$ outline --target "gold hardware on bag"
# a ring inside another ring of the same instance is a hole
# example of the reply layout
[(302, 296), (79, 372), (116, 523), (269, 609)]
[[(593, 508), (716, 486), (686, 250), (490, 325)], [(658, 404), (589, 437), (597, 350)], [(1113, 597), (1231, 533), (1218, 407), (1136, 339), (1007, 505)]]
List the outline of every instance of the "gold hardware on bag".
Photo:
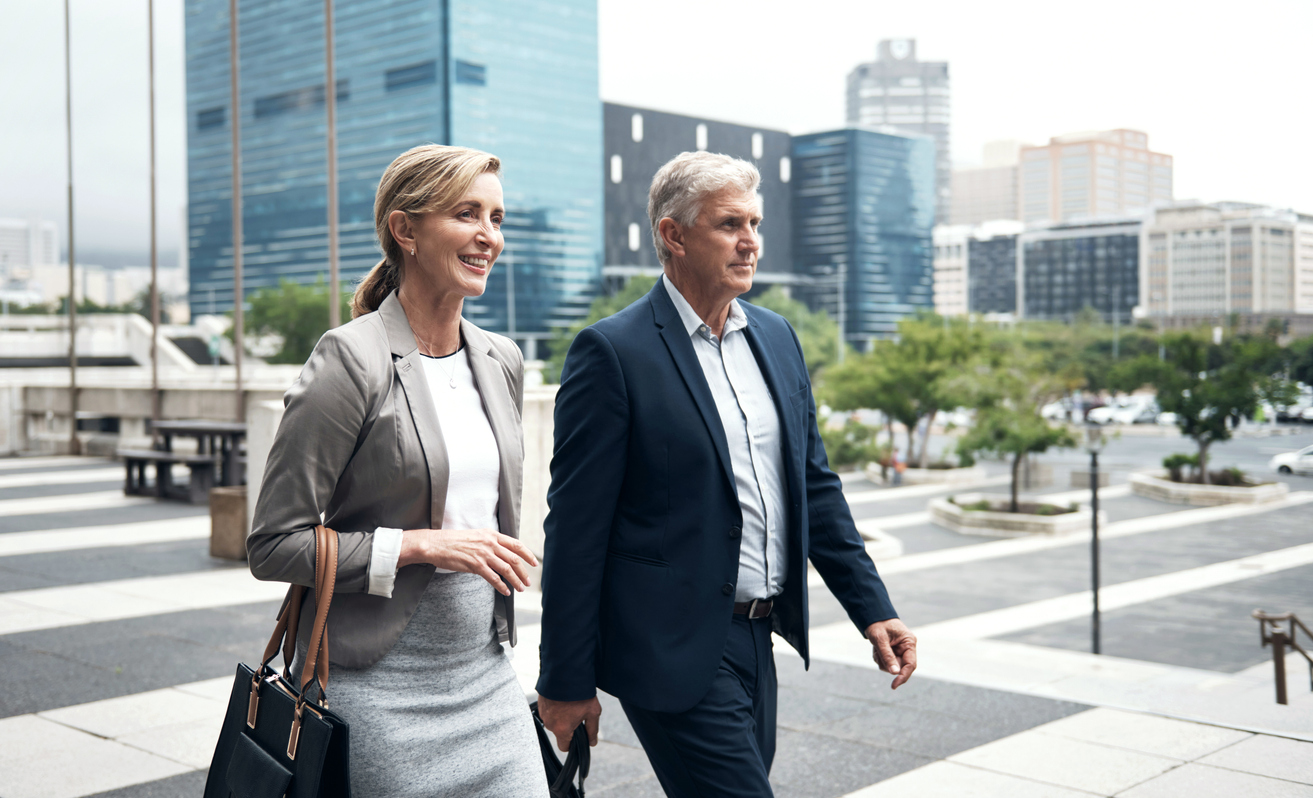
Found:
[(290, 731), (287, 752), (288, 759), (295, 760), (302, 720), (302, 705), (299, 701), (296, 706), (295, 715)]
[(260, 681), (258, 672), (252, 680), (251, 690), (248, 705), (248, 711), (247, 724), (249, 728), (254, 729), (256, 724), (259, 700), (258, 690)]

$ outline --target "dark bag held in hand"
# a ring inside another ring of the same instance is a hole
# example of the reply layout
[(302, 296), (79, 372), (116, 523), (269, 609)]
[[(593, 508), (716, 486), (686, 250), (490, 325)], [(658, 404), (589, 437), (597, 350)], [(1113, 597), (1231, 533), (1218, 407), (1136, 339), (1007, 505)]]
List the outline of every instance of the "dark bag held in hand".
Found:
[[(590, 749), (588, 735), (584, 725), (580, 724), (573, 733), (565, 763), (561, 763), (538, 712), (538, 705), (535, 700), (531, 707), (547, 778), (551, 798), (585, 798), (584, 782), (588, 774), (590, 765)], [(573, 784), (577, 773), (578, 785)]]
[[(258, 670), (239, 663), (230, 700), (207, 779), (204, 798), (350, 798), (349, 759), (349, 731), (347, 723), (328, 709), (326, 690), (329, 666), (326, 620), (334, 590), (338, 561), (338, 534), (321, 525), (316, 527), (315, 614), (306, 660), (298, 682), (293, 684), (289, 670), (295, 655), (301, 607), (306, 587), (298, 585), (291, 586)], [(282, 645), (284, 668), (281, 676), (269, 666)], [(312, 685), (319, 700), (310, 700)]]

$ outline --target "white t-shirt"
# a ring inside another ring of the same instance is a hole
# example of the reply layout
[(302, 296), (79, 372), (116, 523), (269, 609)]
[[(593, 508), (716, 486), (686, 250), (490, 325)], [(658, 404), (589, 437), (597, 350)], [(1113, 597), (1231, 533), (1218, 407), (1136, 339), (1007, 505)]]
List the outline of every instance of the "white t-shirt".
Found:
[[(441, 529), (499, 529), (498, 513), (500, 465), (499, 450), (469, 364), (467, 350), (463, 347), (454, 354), (441, 358), (420, 356), (444, 440), (449, 468), (449, 475)], [(375, 533), (369, 572), (369, 594), (391, 597), (400, 552), (402, 529), (378, 528)]]

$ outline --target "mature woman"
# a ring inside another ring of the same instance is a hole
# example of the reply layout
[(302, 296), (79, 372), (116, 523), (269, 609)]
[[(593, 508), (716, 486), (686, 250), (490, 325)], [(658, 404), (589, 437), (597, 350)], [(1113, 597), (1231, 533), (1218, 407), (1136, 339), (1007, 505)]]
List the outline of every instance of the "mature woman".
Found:
[[(247, 549), (256, 578), (314, 585), (314, 527), (321, 521), (340, 535), (336, 592), (328, 618), (331, 705), (351, 726), (351, 775), (356, 798), (419, 796), (546, 797), (545, 775), (525, 697), (499, 642), (515, 643), (513, 592), (529, 585), (528, 567), (538, 562), (516, 538), (522, 483), (522, 357), (515, 344), (461, 319), (463, 300), (483, 294), (489, 272), (502, 249), (503, 198), (497, 157), (465, 148), (422, 145), (399, 156), (383, 174), (375, 199), (375, 226), (385, 257), (355, 290), (352, 322), (325, 334), (285, 399), (286, 410), (268, 460)], [(304, 657), (313, 615), (308, 605), (300, 616), (298, 658)]]

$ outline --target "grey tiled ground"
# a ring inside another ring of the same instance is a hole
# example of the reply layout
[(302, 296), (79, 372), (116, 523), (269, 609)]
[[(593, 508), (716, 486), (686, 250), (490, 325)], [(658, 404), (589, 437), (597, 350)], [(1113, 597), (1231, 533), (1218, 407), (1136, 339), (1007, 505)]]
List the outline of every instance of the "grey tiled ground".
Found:
[(245, 564), (211, 558), (208, 553), (208, 540), (186, 540), (130, 546), (95, 548), (4, 557), (0, 559), (0, 592), (31, 589), (141, 577), (233, 568), (246, 568)]
[(0, 517), (0, 533), (76, 528), (208, 515), (208, 507), (204, 505), (191, 505), (173, 501), (136, 504), (127, 506), (81, 511), (44, 513), (33, 515)]
[[(1306, 566), (1103, 613), (1101, 619), (1102, 650), (1105, 654), (1160, 663), (1232, 673), (1271, 660), (1271, 649), (1259, 646), (1257, 622), (1248, 615), (1256, 607), (1272, 612), (1293, 611), (1302, 618), (1313, 618), (1313, 566)], [(1071, 650), (1088, 651), (1090, 646), (1090, 620), (1080, 620), (1034, 628), (1000, 639)]]
[(202, 770), (180, 775), (175, 777), (96, 794), (88, 798), (199, 798), (203, 792), (208, 771)]

